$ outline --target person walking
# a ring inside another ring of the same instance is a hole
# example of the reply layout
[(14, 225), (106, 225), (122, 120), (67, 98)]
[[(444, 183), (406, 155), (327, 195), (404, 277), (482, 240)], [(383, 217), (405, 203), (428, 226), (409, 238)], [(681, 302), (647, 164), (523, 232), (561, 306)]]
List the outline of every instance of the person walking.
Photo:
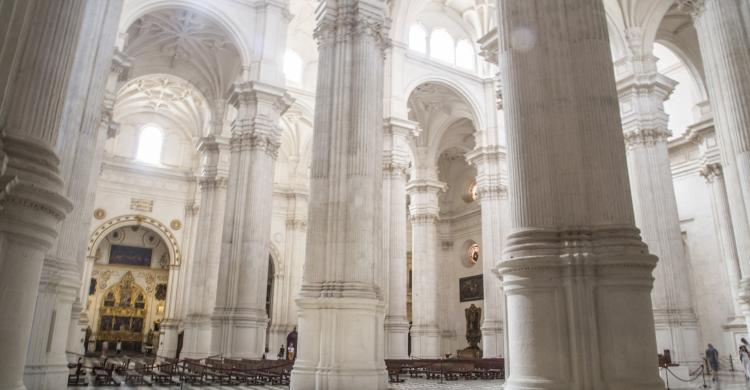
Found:
[(749, 355), (747, 347), (743, 345), (743, 346), (740, 347), (740, 359), (743, 365), (746, 380), (750, 380), (750, 355)]
[(716, 382), (718, 378), (719, 362), (719, 353), (717, 349), (715, 349), (713, 345), (709, 343), (705, 352), (705, 356), (712, 375), (712, 381)]

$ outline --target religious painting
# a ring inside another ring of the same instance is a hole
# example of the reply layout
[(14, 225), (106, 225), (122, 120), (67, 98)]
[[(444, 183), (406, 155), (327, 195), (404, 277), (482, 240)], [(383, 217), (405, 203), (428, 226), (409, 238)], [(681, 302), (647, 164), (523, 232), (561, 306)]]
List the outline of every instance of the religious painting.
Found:
[(475, 276), (460, 278), (459, 281), (459, 286), (460, 302), (466, 302), (470, 301), (483, 300), (483, 275), (480, 274)]
[(155, 298), (158, 300), (164, 300), (166, 299), (167, 291), (167, 284), (158, 284), (156, 287), (155, 294)]
[(129, 331), (130, 329), (130, 318), (128, 317), (121, 317), (117, 316), (119, 317), (115, 317), (114, 326), (113, 330), (118, 331)]
[(133, 332), (137, 332), (139, 333), (143, 331), (143, 326), (144, 322), (143, 318), (135, 317), (132, 320), (131, 331)]
[(115, 305), (115, 299), (114, 292), (110, 291), (111, 292), (108, 292), (104, 300), (103, 306), (108, 307), (114, 307)]
[(100, 326), (100, 330), (103, 331), (108, 331), (112, 329), (112, 327), (113, 317), (109, 316), (103, 316), (101, 317)]
[(109, 264), (118, 264), (134, 266), (142, 266), (149, 267), (151, 264), (152, 252), (152, 248), (147, 248), (118, 245), (111, 245)]
[(97, 279), (95, 278), (91, 278), (90, 282), (89, 293), (88, 295), (90, 296), (95, 294), (97, 285)]

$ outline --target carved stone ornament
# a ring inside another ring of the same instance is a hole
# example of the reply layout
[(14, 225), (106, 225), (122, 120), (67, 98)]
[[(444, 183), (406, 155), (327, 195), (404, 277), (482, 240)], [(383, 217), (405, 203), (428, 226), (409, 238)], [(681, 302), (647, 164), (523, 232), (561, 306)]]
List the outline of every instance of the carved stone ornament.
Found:
[(181, 221), (177, 219), (173, 219), (170, 223), (170, 227), (174, 230), (176, 231), (181, 229), (182, 227), (182, 223)]
[(101, 208), (98, 208), (94, 210), (94, 214), (93, 214), (96, 219), (101, 220), (105, 218), (106, 216), (106, 212), (105, 210)]

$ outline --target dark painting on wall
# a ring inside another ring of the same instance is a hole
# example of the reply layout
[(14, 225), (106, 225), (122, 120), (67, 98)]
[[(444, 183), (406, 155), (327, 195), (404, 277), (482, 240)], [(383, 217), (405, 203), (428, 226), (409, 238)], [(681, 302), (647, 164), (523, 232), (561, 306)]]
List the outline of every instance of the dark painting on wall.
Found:
[(118, 264), (136, 266), (143, 266), (148, 267), (151, 265), (152, 249), (148, 248), (137, 247), (117, 245), (111, 245), (109, 264)]
[(480, 274), (475, 276), (460, 278), (459, 280), (459, 284), (460, 302), (466, 302), (470, 301), (483, 300), (483, 275)]
[(166, 299), (167, 291), (167, 284), (157, 284), (155, 291), (155, 298), (158, 300), (164, 300)]
[(90, 296), (95, 294), (97, 285), (97, 279), (95, 278), (91, 278), (90, 284), (89, 293)]

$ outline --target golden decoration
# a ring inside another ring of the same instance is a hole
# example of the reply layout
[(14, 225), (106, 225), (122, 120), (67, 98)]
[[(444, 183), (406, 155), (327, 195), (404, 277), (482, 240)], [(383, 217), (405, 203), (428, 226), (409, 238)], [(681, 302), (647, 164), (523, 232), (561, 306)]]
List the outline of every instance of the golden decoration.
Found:
[(94, 217), (99, 220), (101, 220), (105, 218), (106, 216), (106, 212), (105, 210), (101, 208), (98, 208), (94, 210)]
[(171, 221), (170, 226), (173, 230), (180, 230), (182, 226), (182, 222), (180, 220), (176, 219), (175, 219)]

